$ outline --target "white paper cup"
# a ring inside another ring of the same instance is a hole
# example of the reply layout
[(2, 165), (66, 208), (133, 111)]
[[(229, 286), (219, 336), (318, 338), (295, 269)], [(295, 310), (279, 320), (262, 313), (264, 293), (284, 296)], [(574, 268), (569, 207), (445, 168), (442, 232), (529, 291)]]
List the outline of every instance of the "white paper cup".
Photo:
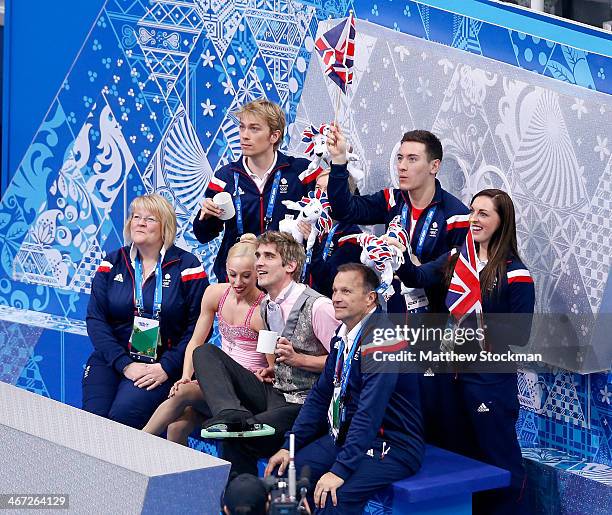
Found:
[(260, 330), (258, 336), (257, 348), (255, 349), (259, 352), (269, 354), (274, 354), (278, 337), (280, 337), (276, 331), (264, 330)]
[(230, 193), (226, 192), (220, 192), (215, 195), (212, 200), (219, 208), (223, 210), (222, 214), (218, 218), (225, 221), (229, 220), (235, 216), (235, 209), (232, 197)]

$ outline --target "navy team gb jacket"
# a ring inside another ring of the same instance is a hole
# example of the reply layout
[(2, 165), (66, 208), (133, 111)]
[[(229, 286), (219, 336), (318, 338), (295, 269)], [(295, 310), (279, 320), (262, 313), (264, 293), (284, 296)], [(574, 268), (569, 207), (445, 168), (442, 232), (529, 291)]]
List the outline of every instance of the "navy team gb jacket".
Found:
[[(298, 201), (313, 188), (316, 175), (308, 174), (306, 170), (311, 161), (303, 158), (296, 158), (277, 151), (277, 159), (275, 168), (269, 176), (262, 194), (247, 173), (244, 167), (242, 158), (221, 168), (215, 172), (206, 189), (205, 196), (211, 198), (218, 193), (224, 191), (235, 197), (237, 192), (241, 197), (244, 232), (259, 235), (268, 230), (278, 230), (278, 224), (288, 213), (297, 216), (297, 212), (289, 210), (281, 202), (285, 200)], [(236, 216), (226, 222), (214, 217), (204, 220), (199, 220), (199, 210), (193, 222), (194, 235), (202, 243), (209, 242), (218, 236), (224, 228), (225, 231), (213, 268), (217, 281), (222, 282), (226, 277), (225, 265), (228, 251), (241, 235), (238, 231)], [(266, 229), (265, 223), (266, 211), (274, 180), (274, 176), (277, 170), (281, 170), (281, 178), (272, 218)], [(238, 173), (238, 192), (235, 191), (234, 173)]]
[[(133, 362), (129, 354), (128, 344), (132, 329), (135, 312), (134, 289), (134, 269), (130, 260), (130, 247), (126, 246), (107, 255), (100, 265), (93, 279), (91, 297), (88, 305), (86, 321), (88, 334), (97, 353), (120, 374), (126, 366)], [(158, 361), (170, 379), (179, 378), (182, 372), (185, 349), (191, 337), (200, 313), (200, 306), (203, 293), (208, 284), (208, 279), (197, 257), (190, 253), (172, 245), (167, 250), (162, 262), (162, 304), (160, 318), (160, 328), (162, 347), (158, 351)], [(152, 315), (155, 286), (155, 273), (147, 278), (143, 288), (144, 311), (148, 316)]]
[(507, 352), (509, 344), (516, 346), (524, 346), (528, 343), (530, 336), (535, 303), (535, 293), (534, 282), (529, 271), (522, 261), (517, 256), (509, 256), (506, 263), (506, 275), (491, 290), (483, 295), (483, 309), (487, 331), (487, 340), (493, 352)]
[[(415, 253), (428, 212), (436, 209), (424, 239), (421, 254), (417, 256), (422, 264), (435, 262), (435, 266), (430, 266), (431, 274), (414, 274), (412, 267), (402, 267), (395, 273), (405, 286), (412, 288), (424, 288), (428, 297), (432, 312), (443, 312), (445, 292), (441, 291), (442, 272), (446, 264), (449, 251), (454, 247), (461, 245), (465, 239), (469, 222), (469, 210), (461, 201), (442, 188), (437, 178), (434, 196), (429, 206), (424, 210), (416, 224), (411, 241), (411, 248)], [(334, 217), (338, 220), (358, 224), (385, 224), (385, 228), (395, 216), (400, 215), (405, 204), (408, 208), (408, 224), (410, 219), (410, 201), (407, 192), (394, 188), (387, 188), (371, 195), (354, 196), (350, 194), (347, 180), (349, 176), (345, 165), (332, 165), (328, 186), (328, 195)], [(395, 294), (388, 303), (388, 312), (405, 312), (405, 302), (398, 294), (399, 284)], [(406, 254), (405, 261), (409, 261)]]
[[(418, 378), (416, 374), (398, 373), (390, 370), (378, 373), (366, 373), (361, 370), (361, 352), (357, 352), (354, 357), (355, 362), (351, 368), (347, 390), (346, 419), (349, 423), (346, 435), (337, 442), (338, 453), (330, 471), (345, 480), (357, 469), (371, 447), (382, 440), (399, 451), (416, 471), (423, 460), (424, 442)], [(295, 435), (295, 447), (297, 451), (328, 432), (327, 413), (334, 391), (334, 375), (340, 340), (336, 335), (330, 343), (331, 348), (323, 371), (306, 400), (291, 430)], [(289, 449), (289, 437), (287, 432), (284, 448)], [(361, 341), (368, 339), (368, 329)]]

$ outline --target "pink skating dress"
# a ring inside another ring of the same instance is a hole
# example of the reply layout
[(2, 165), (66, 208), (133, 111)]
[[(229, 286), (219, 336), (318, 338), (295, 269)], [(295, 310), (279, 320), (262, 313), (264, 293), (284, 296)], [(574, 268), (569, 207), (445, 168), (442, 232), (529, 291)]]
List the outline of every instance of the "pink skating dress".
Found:
[(231, 325), (223, 318), (222, 313), (223, 306), (232, 287), (228, 287), (220, 299), (217, 314), (219, 331), (221, 335), (222, 350), (235, 360), (238, 363), (251, 371), (267, 367), (268, 365), (265, 354), (261, 353), (256, 350), (258, 337), (258, 333), (249, 327), (254, 312), (259, 306), (265, 294), (262, 292), (250, 308), (242, 325)]

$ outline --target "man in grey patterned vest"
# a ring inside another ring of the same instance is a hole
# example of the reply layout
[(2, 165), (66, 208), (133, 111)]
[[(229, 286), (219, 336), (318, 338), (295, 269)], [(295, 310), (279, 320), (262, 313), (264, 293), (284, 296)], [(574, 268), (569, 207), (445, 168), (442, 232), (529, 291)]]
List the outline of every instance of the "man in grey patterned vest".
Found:
[(249, 430), (256, 424), (267, 424), (275, 429), (275, 435), (253, 438), (228, 438), (223, 441), (221, 457), (232, 463), (232, 472), (257, 474), (257, 458), (271, 456), (283, 444), (285, 432), (290, 429), (306, 397), (323, 369), (329, 350), (329, 343), (340, 323), (335, 319), (332, 301), (299, 282), (305, 258), (303, 247), (287, 233), (270, 231), (258, 236), (256, 268), (259, 286), (268, 293), (261, 305), (262, 317), (267, 328), (278, 332), (280, 336), (277, 343), (275, 365), (258, 371), (254, 374), (239, 365), (216, 346), (204, 345), (195, 350), (193, 360), (197, 378), (213, 417), (204, 425), (209, 431), (219, 428), (229, 431)]

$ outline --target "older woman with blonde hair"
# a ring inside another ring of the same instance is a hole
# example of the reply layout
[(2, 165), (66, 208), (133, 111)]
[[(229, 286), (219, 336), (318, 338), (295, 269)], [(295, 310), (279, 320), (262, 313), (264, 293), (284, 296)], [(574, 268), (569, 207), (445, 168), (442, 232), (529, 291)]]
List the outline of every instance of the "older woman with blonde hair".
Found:
[(174, 210), (165, 198), (156, 194), (138, 196), (132, 201), (124, 230), (126, 246), (109, 253), (100, 264), (94, 277), (86, 318), (88, 334), (95, 350), (88, 360), (83, 377), (83, 409), (136, 428), (142, 428), (160, 403), (166, 398), (172, 385), (181, 375), (183, 359), (186, 347), (193, 333), (199, 315), (201, 298), (208, 284), (208, 279), (198, 259), (192, 254), (175, 246), (177, 222)]

